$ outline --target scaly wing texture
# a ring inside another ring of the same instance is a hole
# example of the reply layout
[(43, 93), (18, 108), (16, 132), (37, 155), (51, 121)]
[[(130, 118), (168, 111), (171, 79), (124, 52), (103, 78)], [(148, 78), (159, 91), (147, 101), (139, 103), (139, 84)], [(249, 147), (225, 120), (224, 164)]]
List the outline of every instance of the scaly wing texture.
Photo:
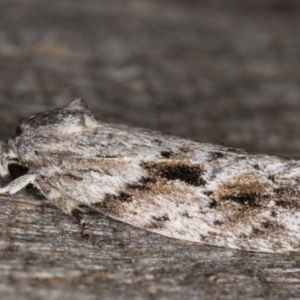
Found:
[(296, 161), (283, 159), (271, 156), (253, 155), (240, 151), (216, 145), (202, 144), (154, 132), (117, 125), (111, 125), (97, 121), (86, 109), (79, 111), (67, 111), (66, 113), (51, 111), (52, 116), (44, 126), (34, 126), (40, 129), (29, 133), (30, 123), (46, 116), (40, 116), (23, 121), (22, 132), (17, 138), (16, 143), (22, 163), (29, 168), (31, 172), (40, 174), (52, 185), (77, 201), (89, 205), (104, 214), (113, 218), (156, 233), (179, 239), (221, 246), (251, 250), (277, 252), (299, 250), (300, 226), (299, 197), (300, 164)]

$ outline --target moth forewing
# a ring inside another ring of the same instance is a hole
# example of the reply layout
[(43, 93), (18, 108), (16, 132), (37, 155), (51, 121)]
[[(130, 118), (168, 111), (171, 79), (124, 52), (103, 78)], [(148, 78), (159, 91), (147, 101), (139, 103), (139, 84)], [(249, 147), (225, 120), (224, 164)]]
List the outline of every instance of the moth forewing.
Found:
[(0, 190), (0, 193), (15, 193), (29, 184), (33, 184), (53, 204), (78, 220), (84, 229), (84, 233), (88, 235), (88, 229), (83, 219), (81, 205), (84, 204), (108, 216), (135, 226), (173, 238), (225, 247), (257, 251), (274, 252), (299, 251), (300, 228), (299, 197), (300, 165), (298, 161), (285, 159), (273, 156), (250, 154), (238, 149), (227, 148), (222, 146), (200, 143), (148, 130), (101, 122), (91, 113), (83, 100), (78, 99), (60, 108), (36, 114), (22, 120), (18, 126), (14, 136), (4, 145), (0, 146), (1, 163), (0, 168), (0, 175), (5, 176), (9, 174), (15, 179)]

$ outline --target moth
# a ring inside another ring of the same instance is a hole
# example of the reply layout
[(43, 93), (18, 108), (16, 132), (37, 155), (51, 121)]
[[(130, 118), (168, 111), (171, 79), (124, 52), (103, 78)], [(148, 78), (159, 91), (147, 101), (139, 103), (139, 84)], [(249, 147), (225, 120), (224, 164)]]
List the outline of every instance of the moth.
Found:
[(273, 156), (250, 154), (240, 150), (217, 145), (196, 142), (149, 130), (101, 122), (89, 110), (85, 102), (80, 98), (63, 107), (36, 114), (21, 120), (13, 136), (0, 148), (0, 175), (14, 178), (11, 182), (0, 189), (1, 194), (7, 193), (14, 194), (31, 183), (54, 205), (79, 221), (84, 230), (86, 225), (81, 206), (84, 205), (105, 215), (140, 228), (172, 238), (224, 247), (266, 252), (298, 251), (300, 247), (300, 161)]

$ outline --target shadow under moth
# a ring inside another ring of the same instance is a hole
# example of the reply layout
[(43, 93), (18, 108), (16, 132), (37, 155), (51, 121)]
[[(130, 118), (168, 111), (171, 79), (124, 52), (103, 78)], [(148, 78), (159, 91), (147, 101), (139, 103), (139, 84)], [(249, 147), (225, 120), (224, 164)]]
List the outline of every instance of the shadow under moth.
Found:
[(239, 249), (268, 252), (300, 251), (300, 161), (265, 155), (250, 154), (238, 149), (196, 142), (149, 130), (101, 122), (90, 112), (86, 104), (81, 98), (63, 107), (36, 114), (22, 120), (17, 127), (14, 135), (0, 148), (0, 175), (15, 178), (9, 184), (0, 189), (0, 194), (7, 193), (14, 194), (31, 183), (53, 204), (79, 221), (86, 234), (87, 230), (83, 217), (82, 204), (112, 218), (152, 232), (177, 239)]

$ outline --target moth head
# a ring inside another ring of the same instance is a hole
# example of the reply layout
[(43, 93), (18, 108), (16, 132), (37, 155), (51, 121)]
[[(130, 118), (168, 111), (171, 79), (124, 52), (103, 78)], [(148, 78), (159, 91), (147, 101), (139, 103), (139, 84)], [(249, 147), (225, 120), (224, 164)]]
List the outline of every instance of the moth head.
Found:
[(49, 110), (45, 112), (37, 113), (26, 118), (23, 118), (20, 123), (16, 130), (15, 135), (16, 145), (18, 145), (18, 137), (23, 138), (32, 137), (38, 135), (46, 136), (55, 135), (59, 132), (60, 136), (71, 134), (75, 134), (89, 128), (98, 126), (99, 122), (94, 115), (90, 112), (86, 103), (83, 99), (77, 99), (60, 108)]
[(9, 139), (7, 143), (1, 143), (0, 146), (0, 176), (3, 177), (11, 177), (14, 179), (23, 175), (27, 173), (29, 169), (19, 163), (17, 154), (16, 154), (13, 140)]

